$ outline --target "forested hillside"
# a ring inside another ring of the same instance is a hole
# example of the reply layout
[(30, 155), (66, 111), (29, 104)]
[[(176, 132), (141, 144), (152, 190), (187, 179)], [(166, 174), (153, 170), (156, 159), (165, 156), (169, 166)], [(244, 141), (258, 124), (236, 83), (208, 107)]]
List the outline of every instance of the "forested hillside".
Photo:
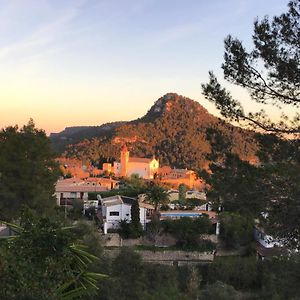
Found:
[[(106, 132), (102, 130), (95, 130), (94, 126), (89, 129), (91, 130), (87, 135), (88, 129), (84, 128), (85, 135), (82, 136), (82, 141), (76, 144), (72, 144), (67, 147), (64, 154), (68, 157), (75, 157), (84, 160), (89, 160), (95, 163), (107, 161), (112, 161), (119, 158), (119, 153), (121, 147), (125, 142), (133, 155), (142, 156), (150, 156), (154, 155), (159, 158), (161, 165), (169, 165), (180, 168), (201, 168), (207, 166), (209, 162), (215, 158), (214, 154), (225, 149), (231, 152), (239, 155), (242, 159), (249, 160), (253, 159), (258, 149), (255, 139), (255, 133), (234, 126), (210, 114), (197, 102), (185, 97), (173, 93), (169, 93), (157, 100), (144, 117), (130, 122), (122, 123), (112, 123), (117, 126), (112, 126)], [(57, 149), (57, 140), (52, 137), (52, 141)], [(79, 139), (80, 131), (76, 131), (76, 139)], [(91, 132), (95, 133), (91, 139)]]

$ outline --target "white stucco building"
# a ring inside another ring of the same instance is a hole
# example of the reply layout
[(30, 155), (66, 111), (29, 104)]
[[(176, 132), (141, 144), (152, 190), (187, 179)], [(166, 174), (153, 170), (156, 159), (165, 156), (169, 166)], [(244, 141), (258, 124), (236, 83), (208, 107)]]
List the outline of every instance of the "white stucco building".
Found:
[[(120, 221), (125, 220), (130, 223), (131, 219), (131, 207), (133, 203), (137, 199), (123, 196), (117, 195), (110, 197), (101, 199), (101, 209), (103, 221), (103, 226), (104, 234), (108, 233), (107, 232), (110, 228), (114, 229), (118, 229)], [(149, 217), (154, 208), (150, 205), (145, 203), (139, 203), (140, 209), (140, 221), (144, 229), (146, 224), (146, 223), (150, 221)]]

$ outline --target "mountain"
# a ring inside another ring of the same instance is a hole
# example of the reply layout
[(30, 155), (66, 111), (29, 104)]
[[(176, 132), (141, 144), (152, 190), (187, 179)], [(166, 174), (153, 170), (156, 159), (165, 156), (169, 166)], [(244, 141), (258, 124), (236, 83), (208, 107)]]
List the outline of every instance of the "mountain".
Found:
[(227, 151), (238, 154), (242, 159), (249, 160), (253, 159), (258, 148), (255, 141), (255, 133), (232, 125), (208, 113), (206, 109), (197, 102), (174, 93), (168, 93), (156, 101), (145, 116), (133, 121), (110, 123), (97, 127), (66, 128), (63, 132), (50, 136), (56, 150), (63, 144), (57, 142), (63, 140), (64, 144), (71, 143), (66, 149), (64, 155), (68, 157), (76, 157), (83, 160), (89, 160), (95, 164), (118, 159), (121, 146), (126, 143), (132, 154), (143, 157), (154, 155), (159, 158), (161, 165), (169, 165), (180, 168), (191, 168), (195, 169), (206, 167), (210, 161), (215, 159), (217, 154)]
[(100, 126), (83, 126), (67, 127), (62, 131), (58, 133), (50, 133), (50, 139), (52, 142), (53, 147), (56, 152), (60, 152), (64, 151), (67, 146), (71, 144), (75, 144), (85, 139), (90, 139), (95, 137), (110, 136), (114, 135), (114, 130), (118, 127), (126, 123), (125, 121), (116, 122), (106, 123)]

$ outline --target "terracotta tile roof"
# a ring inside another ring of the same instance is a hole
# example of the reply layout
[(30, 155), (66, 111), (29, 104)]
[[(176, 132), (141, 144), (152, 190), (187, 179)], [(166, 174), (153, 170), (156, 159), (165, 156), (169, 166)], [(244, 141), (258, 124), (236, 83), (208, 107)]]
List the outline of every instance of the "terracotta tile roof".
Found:
[(81, 179), (73, 177), (74, 178), (69, 178), (60, 180), (56, 183), (58, 184), (68, 184), (77, 183), (81, 183), (82, 181)]
[(106, 191), (107, 189), (106, 187), (89, 185), (56, 185), (55, 190), (57, 192), (97, 192)]
[(129, 163), (149, 163), (153, 160), (148, 158), (147, 158), (131, 157), (129, 159)]

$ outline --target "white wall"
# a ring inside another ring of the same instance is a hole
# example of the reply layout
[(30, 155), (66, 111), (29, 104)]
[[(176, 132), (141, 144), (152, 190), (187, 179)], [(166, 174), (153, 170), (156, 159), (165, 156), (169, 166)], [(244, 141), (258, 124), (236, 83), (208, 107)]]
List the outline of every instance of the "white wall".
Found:
[(150, 171), (149, 168), (149, 164), (145, 163), (130, 163), (129, 161), (128, 166), (128, 176), (129, 176), (133, 174), (137, 174), (141, 177), (147, 179), (149, 178)]
[[(107, 234), (106, 230), (110, 228), (118, 228), (120, 220), (127, 220), (127, 222), (131, 222), (131, 205), (125, 204), (115, 204), (117, 205), (107, 206), (102, 206), (102, 213), (105, 218), (106, 216), (106, 221), (104, 227), (104, 233)], [(146, 222), (146, 209), (140, 207), (140, 221), (143, 227), (145, 226)], [(110, 216), (110, 212), (119, 212), (119, 216)]]
[(254, 232), (255, 240), (259, 242), (260, 244), (266, 248), (273, 248), (274, 246), (278, 246), (279, 244), (272, 236), (268, 235), (256, 228), (255, 227)]

